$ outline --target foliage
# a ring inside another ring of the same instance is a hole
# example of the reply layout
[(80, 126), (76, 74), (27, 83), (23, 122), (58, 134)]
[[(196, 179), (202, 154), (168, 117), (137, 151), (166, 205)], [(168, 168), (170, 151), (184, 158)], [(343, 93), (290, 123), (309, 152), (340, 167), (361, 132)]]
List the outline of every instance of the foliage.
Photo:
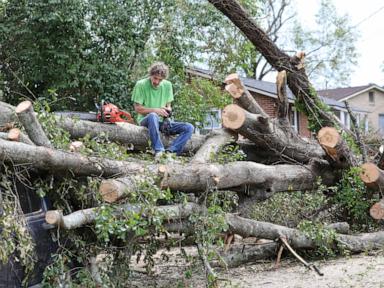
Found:
[(374, 204), (376, 200), (368, 198), (366, 188), (359, 175), (361, 171), (361, 167), (353, 167), (348, 170), (344, 171), (343, 172), (342, 178), (339, 183), (339, 188), (337, 193), (334, 198), (335, 203), (342, 209), (345, 219), (354, 226), (354, 229), (360, 229), (365, 227), (365, 229), (373, 225), (373, 221), (368, 212), (370, 207)]
[(325, 228), (323, 224), (321, 223), (305, 220), (298, 225), (298, 229), (302, 231), (309, 239), (313, 240), (317, 248), (315, 251), (319, 256), (336, 256), (335, 252), (336, 232), (332, 229)]
[(296, 21), (294, 24), (294, 36), (290, 39), (294, 39), (292, 48), (297, 51), (306, 51), (306, 70), (311, 78), (317, 86), (326, 89), (336, 86), (347, 85), (349, 81), (349, 77), (351, 73), (351, 66), (356, 65), (357, 54), (355, 44), (357, 40), (357, 35), (356, 30), (351, 24), (348, 15), (339, 16), (336, 9), (331, 0), (322, 0), (320, 4), (320, 8), (315, 17), (316, 29), (306, 30)]
[(297, 226), (303, 218), (310, 218), (315, 215), (318, 209), (326, 205), (328, 201), (323, 192), (323, 186), (319, 189), (312, 192), (301, 192), (301, 191), (286, 193), (279, 193), (275, 194), (270, 198), (262, 202), (256, 203), (253, 207), (251, 213), (251, 218), (261, 221), (269, 222), (293, 228)]
[(63, 3), (59, 1), (49, 1), (11, 0), (2, 3), (0, 19), (0, 30), (1, 48), (0, 57), (2, 65), (0, 71), (4, 78), (0, 90), (4, 90), (6, 102), (16, 104), (20, 98), (33, 97), (43, 97), (50, 99), (49, 89), (55, 91), (60, 99), (52, 108), (78, 110), (93, 109), (94, 98), (106, 98), (122, 107), (129, 107), (130, 103), (129, 95), (133, 85), (133, 81), (137, 79), (136, 71), (140, 71), (140, 62), (146, 50), (146, 45), (151, 36), (157, 32), (169, 5), (173, 1), (148, 0), (144, 1), (132, 0), (115, 1), (109, 0), (70, 0)]
[(227, 97), (214, 82), (202, 79), (193, 79), (190, 84), (185, 84), (183, 88), (177, 93), (177, 97), (175, 97), (174, 110), (174, 116), (176, 120), (192, 123), (196, 128), (201, 128), (205, 125), (206, 117), (210, 113), (212, 108), (222, 109), (226, 105), (230, 103), (230, 97)]
[(230, 144), (222, 147), (218, 153), (213, 153), (215, 154), (210, 155), (210, 161), (212, 162), (216, 162), (222, 164), (226, 164), (231, 162), (240, 161), (244, 160), (246, 157), (245, 153), (242, 151), (238, 145)]
[(37, 260), (34, 250), (35, 244), (27, 228), (27, 224), (23, 215), (17, 196), (14, 191), (14, 183), (11, 182), (13, 172), (4, 167), (5, 171), (2, 175), (0, 181), (0, 244), (0, 263), (7, 263), (11, 257), (22, 265), (26, 276), (23, 280), (23, 285), (26, 285), (29, 276), (31, 276)]

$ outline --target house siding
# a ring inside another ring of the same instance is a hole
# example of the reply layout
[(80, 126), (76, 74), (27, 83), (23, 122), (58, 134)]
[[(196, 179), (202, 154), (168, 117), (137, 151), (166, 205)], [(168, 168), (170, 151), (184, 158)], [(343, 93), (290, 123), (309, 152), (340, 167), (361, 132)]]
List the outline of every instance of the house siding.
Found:
[[(379, 126), (379, 115), (384, 113), (384, 93), (375, 89), (370, 90), (366, 92), (351, 98), (346, 101), (352, 106), (359, 107), (363, 109), (368, 111), (368, 117), (369, 127), (373, 129), (374, 131), (378, 131), (380, 127)], [(369, 103), (369, 92), (372, 91), (375, 93), (375, 100), (374, 104)], [(383, 134), (383, 130), (381, 133)]]

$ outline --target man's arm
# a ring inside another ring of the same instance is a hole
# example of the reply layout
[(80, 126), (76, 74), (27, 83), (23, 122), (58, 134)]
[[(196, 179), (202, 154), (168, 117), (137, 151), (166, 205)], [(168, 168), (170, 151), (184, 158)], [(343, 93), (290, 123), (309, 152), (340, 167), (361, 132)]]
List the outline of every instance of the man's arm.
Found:
[(170, 103), (169, 103), (167, 103), (167, 106), (163, 108), (147, 108), (142, 105), (138, 103), (134, 103), (134, 108), (137, 113), (144, 115), (146, 115), (153, 112), (159, 115), (159, 116), (168, 117), (169, 114), (168, 113), (166, 109), (168, 106), (168, 104), (170, 108)]

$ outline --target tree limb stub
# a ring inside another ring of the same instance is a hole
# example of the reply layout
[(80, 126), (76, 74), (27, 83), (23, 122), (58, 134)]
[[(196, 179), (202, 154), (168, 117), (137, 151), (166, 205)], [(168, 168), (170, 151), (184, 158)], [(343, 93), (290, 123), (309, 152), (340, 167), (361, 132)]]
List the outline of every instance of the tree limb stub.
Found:
[(354, 155), (351, 152), (347, 144), (342, 138), (339, 133), (335, 128), (331, 127), (324, 127), (319, 130), (317, 137), (320, 144), (323, 148), (330, 159), (330, 161), (335, 167), (340, 168), (345, 168), (353, 166), (356, 166), (358, 162)]
[(50, 148), (53, 148), (53, 146), (46, 135), (37, 119), (31, 102), (29, 101), (23, 101), (16, 107), (15, 111), (19, 120), (22, 124), (24, 128), (32, 142), (38, 146), (42, 146)]
[(224, 82), (227, 84), (225, 88), (235, 100), (235, 103), (251, 113), (255, 114), (259, 114), (264, 117), (268, 117), (268, 114), (264, 111), (251, 94), (245, 87), (238, 75), (235, 73), (227, 76)]

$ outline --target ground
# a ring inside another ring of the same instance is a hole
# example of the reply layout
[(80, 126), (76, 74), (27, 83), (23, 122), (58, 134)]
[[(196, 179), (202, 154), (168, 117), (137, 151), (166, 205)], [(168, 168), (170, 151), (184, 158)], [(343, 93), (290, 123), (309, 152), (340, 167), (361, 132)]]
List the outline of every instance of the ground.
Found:
[[(313, 271), (309, 270), (296, 260), (292, 258), (283, 259), (279, 268), (275, 269), (273, 261), (262, 261), (257, 263), (247, 264), (227, 271), (223, 270), (217, 271), (220, 279), (219, 283), (219, 287), (242, 287), (291, 288), (324, 287), (341, 288), (352, 287), (361, 288), (359, 287), (369, 288), (384, 287), (384, 255), (381, 251), (370, 255), (361, 254), (333, 259), (309, 261), (317, 266), (325, 276), (320, 276)], [(129, 283), (128, 287), (191, 287), (195, 288), (202, 287), (206, 287), (203, 269), (200, 265), (189, 270), (187, 263), (178, 256), (179, 249), (171, 249), (171, 256), (168, 261), (162, 260), (159, 253), (157, 256), (157, 266), (153, 276), (148, 276), (139, 264), (133, 269), (135, 270), (133, 280)], [(191, 247), (189, 252), (194, 251)], [(190, 274), (190, 278), (185, 276)]]

